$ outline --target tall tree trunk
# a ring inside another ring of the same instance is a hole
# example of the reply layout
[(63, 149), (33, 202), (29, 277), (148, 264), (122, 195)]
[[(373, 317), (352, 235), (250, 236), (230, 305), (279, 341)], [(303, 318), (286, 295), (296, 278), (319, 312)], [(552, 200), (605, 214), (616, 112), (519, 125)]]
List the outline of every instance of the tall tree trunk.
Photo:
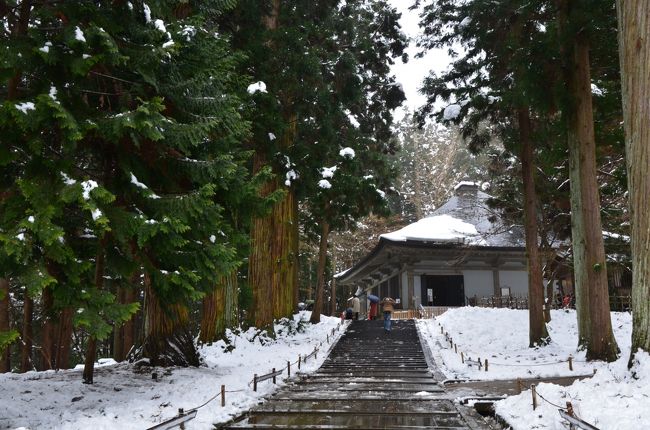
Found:
[(416, 220), (420, 220), (424, 217), (423, 210), (422, 187), (421, 180), (422, 182), (422, 168), (419, 156), (419, 137), (414, 135), (413, 140), (414, 146), (413, 169), (413, 180), (414, 192), (413, 201)]
[(25, 290), (23, 313), (22, 346), (21, 344), (21, 360), (20, 371), (23, 373), (34, 369), (32, 361), (33, 333), (33, 300)]
[[(5, 278), (0, 278), (0, 332), (8, 332), (10, 329), (10, 314), (9, 281)], [(0, 373), (8, 372), (11, 371), (11, 360), (10, 347), (6, 346), (5, 350), (0, 350)]]
[(629, 199), (632, 233), (631, 232), (633, 277), (632, 286), (632, 304), (633, 324), (631, 353), (629, 362), (632, 366), (634, 354), (640, 349), (650, 353), (650, 223), (646, 211), (650, 204), (650, 132), (647, 121), (650, 116), (650, 54), (650, 4), (640, 1), (618, 0), (617, 5), (619, 28), (619, 48), (622, 79), (624, 120), (626, 139), (626, 153)]
[[(253, 293), (253, 304), (250, 316), (250, 323), (259, 328), (264, 328), (271, 332), (274, 318), (279, 318), (291, 316), (295, 308), (297, 284), (298, 224), (294, 189), (288, 188), (284, 197), (281, 201), (275, 204), (269, 216), (254, 218), (251, 233), (251, 252), (249, 260), (249, 280)], [(262, 196), (266, 196), (280, 189), (279, 182), (275, 179), (268, 182), (262, 189)], [(257, 171), (267, 164), (265, 156), (257, 152), (254, 156), (254, 170)], [(286, 136), (282, 139), (293, 139), (293, 132), (290, 137)]]
[(42, 291), (42, 316), (44, 320), (42, 325), (41, 356), (41, 363), (40, 370), (45, 370), (54, 369), (55, 350), (55, 336), (57, 324), (55, 318), (53, 294), (49, 286)]
[(315, 324), (320, 322), (320, 315), (322, 310), (325, 279), (325, 271), (327, 256), (327, 245), (329, 233), (329, 223), (324, 220), (321, 223), (321, 234), (319, 250), (319, 254), (316, 291), (315, 300), (310, 320), (311, 323)]
[[(273, 272), (275, 268), (275, 260), (273, 256), (272, 238), (273, 234), (273, 213), (266, 216), (254, 218), (251, 227), (251, 251), (249, 259), (249, 281), (252, 292), (252, 306), (248, 315), (249, 324), (272, 333), (273, 329)], [(253, 161), (254, 171), (256, 172), (266, 165), (266, 158), (261, 154), (255, 152)], [(277, 189), (277, 180), (271, 180), (261, 188), (262, 196), (266, 196)]]
[(56, 356), (55, 360), (56, 364), (56, 369), (68, 369), (70, 366), (70, 359), (69, 359), (72, 340), (73, 322), (73, 309), (68, 306), (63, 309), (60, 316), (58, 328), (58, 337), (56, 349)]
[(148, 358), (151, 366), (198, 366), (200, 362), (198, 353), (194, 344), (194, 340), (188, 328), (189, 314), (187, 307), (180, 304), (162, 304), (157, 296), (149, 274), (145, 272), (144, 280), (145, 288), (145, 302), (144, 307), (145, 329), (142, 351), (143, 357)]
[(282, 201), (275, 205), (272, 214), (274, 227), (272, 237), (272, 253), (273, 259), (272, 263), (274, 270), (269, 274), (272, 278), (273, 300), (273, 318), (278, 319), (291, 316), (294, 310), (295, 290), (297, 286), (297, 262), (298, 250), (297, 246), (298, 222), (294, 206), (296, 202), (294, 188), (290, 187)]
[[(125, 359), (128, 359), (135, 343), (136, 335), (136, 320), (143, 313), (139, 310), (127, 320), (122, 327), (123, 343), (122, 348), (124, 352)], [(131, 278), (131, 286), (124, 291), (124, 303), (128, 304), (138, 302), (139, 300), (139, 294), (141, 290), (140, 277), (141, 279), (142, 272), (138, 270)]]
[[(82, 378), (84, 384), (93, 384), (94, 372), (94, 365), (96, 357), (97, 341), (96, 337), (91, 334), (88, 340)], [(105, 270), (105, 258), (106, 236), (103, 236), (99, 242), (95, 263), (95, 277), (94, 282), (96, 290), (102, 290)]]
[(203, 300), (202, 311), (201, 327), (199, 340), (204, 343), (212, 342), (220, 339), (224, 337), (227, 329), (237, 326), (237, 271), (233, 270), (230, 274), (220, 277), (218, 285), (212, 293), (207, 295)]
[[(286, 195), (282, 200), (275, 204), (270, 215), (254, 219), (251, 232), (251, 254), (249, 260), (249, 280), (253, 293), (253, 306), (250, 315), (250, 323), (271, 333), (273, 332), (273, 319), (291, 316), (297, 303), (297, 276), (298, 234), (297, 203), (293, 188), (284, 188)], [(287, 127), (279, 141), (280, 148), (287, 150), (293, 145), (296, 133), (296, 114), (285, 111), (285, 121)], [(281, 0), (272, 0), (269, 12), (262, 20), (267, 30), (274, 31), (278, 30)], [(268, 147), (264, 144), (257, 147), (253, 159), (253, 171), (256, 172), (263, 167), (268, 165), (267, 153)], [(277, 178), (268, 182), (261, 191), (263, 197), (282, 188)], [(282, 100), (282, 104), (290, 109), (292, 104), (289, 100)], [(268, 49), (273, 49), (273, 43), (268, 41)], [(284, 177), (284, 171), (277, 176)]]
[(93, 384), (94, 380), (94, 364), (96, 356), (97, 345), (97, 341), (94, 336), (90, 336), (87, 342), (86, 351), (83, 374), (82, 376), (84, 384)]
[(583, 31), (575, 34), (569, 59), (568, 78), (569, 101), (568, 114), (568, 140), (570, 171), (571, 216), (576, 300), (580, 345), (586, 347), (588, 360), (598, 360), (612, 361), (616, 359), (618, 348), (612, 332), (609, 301), (605, 252), (602, 231), (595, 151), (595, 139), (592, 102), (589, 55), (589, 42)]
[[(124, 324), (116, 323), (115, 322), (113, 330), (113, 358), (118, 362), (124, 361), (126, 357), (126, 353), (124, 350)], [(126, 302), (125, 295), (127, 290), (123, 287), (117, 287), (116, 296), (116, 301), (121, 304), (125, 304)]]
[(525, 107), (518, 110), (518, 118), (521, 150), (520, 159), (521, 157), (524, 204), (524, 217), (528, 271), (529, 329), (529, 348), (549, 343), (549, 335), (546, 328), (543, 310), (544, 298), (542, 266), (538, 240), (537, 197), (535, 186), (535, 166), (529, 109)]
[(337, 304), (336, 299), (336, 278), (333, 277), (331, 283), (331, 291), (330, 310), (329, 315), (332, 316), (336, 316), (337, 307), (336, 304)]
[(555, 280), (552, 276), (547, 283), (546, 290), (546, 296), (544, 310), (544, 318), (546, 323), (550, 323), (552, 319), (551, 314), (551, 310), (553, 306), (554, 296), (554, 291), (553, 284)]

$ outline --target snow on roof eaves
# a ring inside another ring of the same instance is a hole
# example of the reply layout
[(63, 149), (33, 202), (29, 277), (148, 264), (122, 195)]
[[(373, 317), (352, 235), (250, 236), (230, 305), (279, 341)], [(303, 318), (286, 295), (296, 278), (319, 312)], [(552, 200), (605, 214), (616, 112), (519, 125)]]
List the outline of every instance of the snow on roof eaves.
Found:
[(454, 191), (456, 191), (460, 188), (464, 186), (479, 187), (481, 184), (478, 182), (465, 181), (461, 181), (454, 187)]
[[(500, 247), (523, 247), (525, 243), (523, 232), (519, 226), (507, 226), (488, 208), (486, 201), (490, 196), (474, 188), (473, 192), (457, 194), (451, 198), (431, 215), (394, 232), (381, 235), (380, 237), (393, 242), (416, 241), (431, 243), (459, 243), (469, 245)], [(475, 183), (460, 183), (466, 185)]]
[(465, 222), (461, 220), (445, 214), (443, 215), (427, 217), (420, 220), (392, 233), (382, 234), (381, 237), (391, 241), (408, 241), (406, 240), (439, 242), (464, 243), (467, 239), (479, 235), (474, 225)]

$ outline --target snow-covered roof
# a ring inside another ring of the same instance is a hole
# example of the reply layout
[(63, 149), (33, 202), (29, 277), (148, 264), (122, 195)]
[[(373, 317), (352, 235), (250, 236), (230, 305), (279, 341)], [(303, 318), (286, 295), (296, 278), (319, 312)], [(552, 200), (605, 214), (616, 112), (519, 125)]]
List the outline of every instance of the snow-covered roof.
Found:
[(380, 235), (382, 238), (393, 241), (417, 241), (437, 243), (462, 243), (470, 245), (501, 247), (525, 247), (525, 238), (521, 226), (514, 226), (506, 225), (496, 213), (487, 206), (487, 199), (491, 196), (479, 190), (479, 184), (472, 182), (461, 182), (454, 188), (455, 194), (431, 215), (392, 233)]
[(524, 259), (525, 239), (522, 226), (517, 225), (513, 226), (505, 224), (497, 214), (487, 206), (487, 200), (490, 196), (480, 190), (478, 183), (462, 182), (454, 189), (454, 196), (429, 216), (391, 233), (382, 234), (374, 249), (351, 268), (334, 276), (342, 283), (349, 283), (362, 279), (378, 269), (386, 266), (392, 258), (402, 250), (411, 249), (420, 254), (445, 252), (449, 250), (452, 254), (460, 249), (464, 252), (472, 250), (483, 253), (489, 251)]
[(383, 234), (380, 237), (393, 241), (402, 241), (413, 240), (437, 242), (443, 242), (462, 243), (469, 239), (478, 236), (478, 232), (474, 225), (465, 222), (449, 215), (439, 215), (424, 218), (401, 229), (391, 233)]

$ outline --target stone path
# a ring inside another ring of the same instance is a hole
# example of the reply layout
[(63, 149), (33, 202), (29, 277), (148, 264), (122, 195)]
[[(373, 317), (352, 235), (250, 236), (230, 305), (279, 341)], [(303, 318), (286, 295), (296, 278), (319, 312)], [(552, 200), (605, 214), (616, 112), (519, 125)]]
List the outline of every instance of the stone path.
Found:
[(339, 341), (319, 370), (314, 374), (298, 379), (277, 392), (244, 416), (221, 428), (228, 429), (378, 429), (488, 429), (478, 416), (459, 409), (440, 384), (439, 373), (425, 356), (413, 321), (395, 321), (391, 334), (384, 334), (382, 326), (383, 321), (354, 321)]

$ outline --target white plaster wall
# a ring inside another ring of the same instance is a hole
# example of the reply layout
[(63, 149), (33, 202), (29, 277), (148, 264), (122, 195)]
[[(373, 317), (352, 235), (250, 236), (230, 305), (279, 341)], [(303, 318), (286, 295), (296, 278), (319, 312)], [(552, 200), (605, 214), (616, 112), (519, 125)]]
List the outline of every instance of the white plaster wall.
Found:
[(512, 271), (500, 270), (499, 275), (500, 287), (510, 287), (511, 294), (518, 296), (523, 296), (527, 297), (528, 291), (528, 275), (527, 271)]
[(494, 295), (494, 289), (493, 272), (490, 270), (466, 270), (462, 272), (464, 277), (464, 293), (466, 297), (470, 298), (475, 295), (479, 297), (490, 296)]
[(414, 293), (415, 297), (414, 306), (416, 308), (420, 306), (421, 302), (421, 276), (419, 275), (414, 275)]

